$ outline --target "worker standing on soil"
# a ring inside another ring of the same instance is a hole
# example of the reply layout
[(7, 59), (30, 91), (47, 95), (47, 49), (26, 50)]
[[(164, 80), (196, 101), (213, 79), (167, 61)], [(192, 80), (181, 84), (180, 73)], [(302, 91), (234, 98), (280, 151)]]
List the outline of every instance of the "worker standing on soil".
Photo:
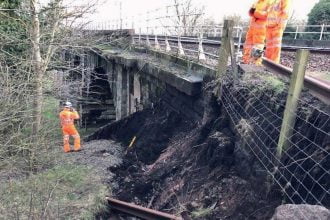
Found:
[(72, 103), (67, 101), (64, 106), (64, 108), (60, 113), (60, 118), (63, 134), (64, 148), (64, 152), (70, 152), (71, 150), (69, 142), (70, 135), (74, 138), (74, 151), (76, 152), (81, 150), (80, 140), (80, 136), (74, 125), (74, 120), (79, 119), (79, 115), (77, 111), (73, 108), (72, 107)]
[(252, 6), (249, 11), (249, 15), (251, 16), (249, 28), (246, 35), (246, 38), (243, 50), (243, 63), (248, 64), (253, 63), (257, 65), (261, 65), (262, 59), (261, 59), (265, 43), (266, 36), (266, 32), (267, 16), (272, 4), (273, 0), (257, 0)]
[(277, 63), (281, 62), (280, 61), (280, 57), (282, 42), (282, 37), (289, 17), (289, 13), (291, 6), (291, 4), (292, 0), (274, 0), (274, 3), (273, 3), (267, 18), (266, 41), (266, 48), (265, 57)]

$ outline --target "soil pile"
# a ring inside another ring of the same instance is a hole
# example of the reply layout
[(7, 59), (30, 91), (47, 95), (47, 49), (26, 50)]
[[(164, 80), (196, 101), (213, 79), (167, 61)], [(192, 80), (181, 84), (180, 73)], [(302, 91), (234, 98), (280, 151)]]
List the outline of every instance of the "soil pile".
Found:
[[(115, 181), (119, 187), (114, 189), (117, 198), (152, 208), (180, 215), (188, 219), (270, 219), (275, 209), (284, 198), (282, 194), (280, 188), (270, 183), (268, 174), (262, 164), (267, 167), (272, 165), (272, 158), (259, 161), (255, 157), (276, 149), (276, 143), (272, 140), (278, 138), (276, 127), (281, 125), (280, 117), (283, 112), (286, 93), (285, 89), (278, 91), (261, 80), (252, 77), (247, 81), (234, 86), (230, 82), (223, 84), (223, 92), (227, 94), (228, 99), (218, 101), (213, 94), (215, 85), (211, 83), (207, 84), (202, 98), (205, 102), (203, 119), (197, 120), (192, 120), (168, 107), (162, 100), (151, 109), (147, 109), (104, 127), (89, 138), (110, 138), (123, 143), (127, 147), (135, 136), (136, 138), (132, 148), (127, 149), (121, 166), (109, 168), (111, 172), (116, 174)], [(297, 119), (297, 131), (303, 129), (306, 134), (317, 134), (322, 146), (327, 147), (328, 133), (323, 134), (315, 132), (315, 128), (319, 125), (326, 130), (322, 123), (315, 123), (318, 119), (327, 120), (325, 115), (321, 115), (313, 110), (306, 115), (306, 109), (300, 109), (299, 114), (301, 118), (307, 117), (309, 121)], [(308, 140), (303, 140), (299, 145), (303, 149), (315, 150)], [(293, 157), (282, 159), (289, 163), (300, 155), (293, 148), (292, 153)], [(304, 160), (305, 170), (309, 170), (308, 166), (314, 166), (311, 161)], [(320, 158), (319, 164), (326, 164), (329, 158)], [(293, 136), (294, 141), (302, 140), (298, 133)], [(234, 109), (232, 114), (228, 115), (228, 106)], [(316, 173), (324, 178), (328, 178), (327, 174)], [(275, 99), (269, 102), (269, 95), (274, 95)], [(271, 126), (267, 126), (269, 121), (273, 122)], [(287, 191), (288, 197), (293, 192)], [(261, 88), (255, 85), (266, 85)], [(307, 127), (307, 123), (315, 125)], [(325, 196), (324, 203), (328, 201)]]

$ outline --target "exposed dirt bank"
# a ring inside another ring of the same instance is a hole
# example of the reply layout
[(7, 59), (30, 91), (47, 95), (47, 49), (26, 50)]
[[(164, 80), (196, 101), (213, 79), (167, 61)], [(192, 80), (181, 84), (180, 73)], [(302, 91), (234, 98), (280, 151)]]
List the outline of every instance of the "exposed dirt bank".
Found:
[[(116, 174), (115, 181), (119, 187), (114, 189), (115, 196), (120, 199), (176, 214), (195, 219), (270, 219), (276, 207), (283, 201), (299, 201), (295, 193), (303, 195), (303, 191), (292, 191), (299, 188), (299, 184), (309, 187), (311, 179), (303, 177), (299, 182), (291, 181), (292, 187), (283, 193), (280, 189), (286, 185), (285, 178), (293, 171), (296, 176), (308, 174), (326, 187), (330, 186), (326, 179), (330, 176), (316, 167), (326, 167), (329, 162), (329, 154), (319, 154), (319, 158), (313, 160), (294, 148), (288, 150), (290, 157), (283, 157), (283, 163), (297, 165), (287, 167), (276, 180), (282, 185), (271, 184), (267, 170), (274, 164), (273, 157), (259, 157), (265, 154), (273, 155), (278, 137), (278, 128), (281, 124), (281, 120), (286, 94), (285, 85), (279, 84), (274, 78), (251, 76), (235, 86), (229, 82), (223, 85), (223, 91), (227, 97), (220, 101), (215, 98), (213, 94), (214, 87), (212, 83), (206, 84), (204, 92), (205, 109), (203, 119), (194, 121), (187, 119), (184, 114), (176, 112), (161, 101), (152, 108), (136, 113), (122, 120), (103, 127), (89, 138), (111, 138), (122, 142), (127, 147), (135, 135), (136, 140), (133, 146), (124, 157), (122, 165), (110, 168), (111, 172)], [(297, 131), (293, 137), (293, 142), (308, 154), (328, 149), (329, 141), (329, 125), (323, 123), (328, 120), (328, 108), (306, 94), (307, 105), (300, 105), (298, 110)], [(329, 199), (323, 190), (312, 185), (311, 192), (320, 197), (325, 205), (329, 204)], [(306, 196), (306, 200), (315, 203), (312, 197)], [(325, 149), (319, 149), (315, 144), (316, 142)], [(312, 104), (315, 108), (309, 109)], [(324, 109), (323, 113), (317, 110)], [(296, 166), (304, 168), (299, 170)]]

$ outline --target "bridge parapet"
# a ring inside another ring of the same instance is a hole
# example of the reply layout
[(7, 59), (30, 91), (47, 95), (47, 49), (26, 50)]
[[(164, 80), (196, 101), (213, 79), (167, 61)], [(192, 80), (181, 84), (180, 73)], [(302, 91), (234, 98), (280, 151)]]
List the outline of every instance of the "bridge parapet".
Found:
[(215, 77), (215, 69), (185, 59), (157, 51), (143, 48), (133, 48), (129, 51), (116, 48), (103, 49), (88, 53), (92, 60), (98, 60), (94, 66), (106, 75), (107, 81), (110, 83), (108, 88), (111, 92), (116, 114), (116, 120), (123, 118), (137, 111), (153, 106), (161, 100), (170, 108), (177, 109), (183, 112), (188, 118), (201, 119), (203, 114), (202, 87), (204, 76)]

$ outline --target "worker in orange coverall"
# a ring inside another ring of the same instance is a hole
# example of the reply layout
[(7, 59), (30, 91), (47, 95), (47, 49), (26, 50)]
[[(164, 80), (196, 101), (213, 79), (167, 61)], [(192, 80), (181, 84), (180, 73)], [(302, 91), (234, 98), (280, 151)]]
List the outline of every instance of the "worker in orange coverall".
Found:
[(71, 151), (69, 142), (69, 138), (71, 135), (74, 139), (74, 151), (80, 151), (81, 149), (80, 140), (80, 136), (74, 125), (74, 120), (75, 120), (79, 119), (79, 115), (75, 109), (72, 106), (71, 102), (66, 102), (64, 106), (64, 108), (60, 113), (60, 118), (63, 134), (64, 148), (64, 152), (69, 152)]
[(274, 0), (274, 3), (273, 3), (268, 15), (267, 19), (266, 38), (266, 48), (265, 57), (275, 62), (275, 63), (279, 63), (280, 61), (280, 56), (282, 43), (282, 39), (283, 33), (285, 29), (289, 15), (292, 0)]
[(262, 60), (261, 58), (263, 51), (265, 43), (266, 35), (266, 30), (267, 16), (273, 0), (257, 0), (252, 6), (249, 11), (249, 15), (251, 16), (249, 28), (247, 32), (246, 38), (243, 50), (243, 63), (248, 64), (253, 63), (257, 65), (261, 65)]

